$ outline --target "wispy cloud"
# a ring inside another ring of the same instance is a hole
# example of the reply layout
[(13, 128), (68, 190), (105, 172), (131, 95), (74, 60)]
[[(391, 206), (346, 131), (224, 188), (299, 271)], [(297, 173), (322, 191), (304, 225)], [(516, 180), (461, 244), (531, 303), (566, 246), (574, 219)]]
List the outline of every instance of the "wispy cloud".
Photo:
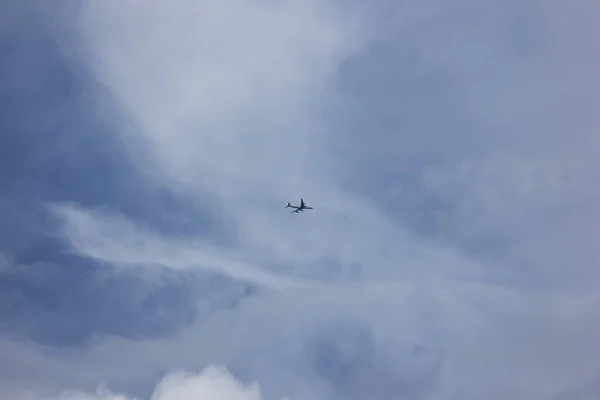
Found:
[(70, 238), (74, 250), (89, 257), (117, 266), (131, 265), (136, 266), (157, 266), (171, 268), (176, 270), (205, 269), (215, 271), (231, 278), (244, 280), (271, 289), (283, 288), (294, 284), (291, 280), (271, 274), (242, 261), (237, 261), (217, 248), (207, 246), (197, 239), (186, 240), (165, 238), (136, 227), (128, 220), (114, 216), (85, 212), (72, 206), (63, 205), (52, 209), (65, 221), (65, 235)]

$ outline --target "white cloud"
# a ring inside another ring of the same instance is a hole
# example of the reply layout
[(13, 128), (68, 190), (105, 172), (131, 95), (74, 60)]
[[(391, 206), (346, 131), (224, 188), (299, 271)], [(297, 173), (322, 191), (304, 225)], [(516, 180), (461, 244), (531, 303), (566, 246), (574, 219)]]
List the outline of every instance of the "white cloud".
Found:
[(187, 374), (173, 374), (164, 379), (158, 387), (153, 396), (153, 400), (198, 399), (256, 400), (263, 399), (259, 391), (259, 387), (255, 384), (246, 387), (236, 380), (225, 370), (209, 367), (198, 377), (191, 376)]
[[(245, 385), (232, 376), (226, 368), (218, 367), (208, 367), (198, 374), (184, 373), (172, 373), (165, 377), (157, 386), (152, 395), (151, 400), (263, 400), (258, 384)], [(105, 389), (100, 389), (94, 394), (72, 391), (63, 393), (57, 400), (135, 400), (123, 395), (113, 394)]]
[(52, 207), (65, 223), (65, 235), (69, 237), (75, 251), (95, 259), (118, 266), (132, 265), (137, 266), (160, 266), (178, 270), (201, 269), (213, 270), (235, 279), (240, 279), (272, 289), (279, 289), (294, 285), (292, 280), (266, 272), (246, 262), (240, 261), (218, 249), (204, 244), (198, 240), (172, 240), (141, 229), (122, 217), (84, 212), (80, 209), (71, 205), (61, 205)]

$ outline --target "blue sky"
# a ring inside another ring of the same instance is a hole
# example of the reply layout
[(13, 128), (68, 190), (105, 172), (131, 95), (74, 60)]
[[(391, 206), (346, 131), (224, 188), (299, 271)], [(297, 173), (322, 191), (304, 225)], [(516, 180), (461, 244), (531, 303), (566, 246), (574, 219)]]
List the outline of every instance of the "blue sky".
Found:
[[(0, 93), (2, 137), (0, 152), (0, 392), (2, 398), (41, 400), (300, 399), (584, 399), (600, 391), (599, 256), (600, 192), (597, 188), (598, 113), (600, 52), (595, 41), (600, 7), (593, 1), (421, 1), (171, 1), (109, 0), (65, 3), (57, 8), (30, 1), (0, 5)], [(297, 216), (282, 207), (303, 197), (315, 209)]]

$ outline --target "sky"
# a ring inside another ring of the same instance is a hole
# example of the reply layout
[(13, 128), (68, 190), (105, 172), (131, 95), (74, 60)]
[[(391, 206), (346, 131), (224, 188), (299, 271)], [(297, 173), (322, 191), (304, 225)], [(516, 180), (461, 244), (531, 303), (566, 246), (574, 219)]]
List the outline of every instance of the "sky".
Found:
[[(349, 1), (327, 0), (149, 0), (71, 0), (55, 4), (26, 0), (0, 5), (0, 397), (21, 400), (378, 400), (397, 399), (584, 400), (600, 393), (600, 192), (598, 181), (600, 58), (598, 1), (401, 0)], [(284, 206), (302, 198), (315, 209), (292, 215)]]

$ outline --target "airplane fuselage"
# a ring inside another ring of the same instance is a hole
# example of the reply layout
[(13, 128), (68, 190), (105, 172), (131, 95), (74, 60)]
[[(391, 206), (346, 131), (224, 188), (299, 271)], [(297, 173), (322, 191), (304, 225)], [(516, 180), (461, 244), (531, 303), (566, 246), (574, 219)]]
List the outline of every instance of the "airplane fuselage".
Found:
[(307, 209), (314, 209), (311, 207), (299, 207), (291, 206), (297, 208), (293, 211), (291, 212), (296, 212), (303, 211)]

